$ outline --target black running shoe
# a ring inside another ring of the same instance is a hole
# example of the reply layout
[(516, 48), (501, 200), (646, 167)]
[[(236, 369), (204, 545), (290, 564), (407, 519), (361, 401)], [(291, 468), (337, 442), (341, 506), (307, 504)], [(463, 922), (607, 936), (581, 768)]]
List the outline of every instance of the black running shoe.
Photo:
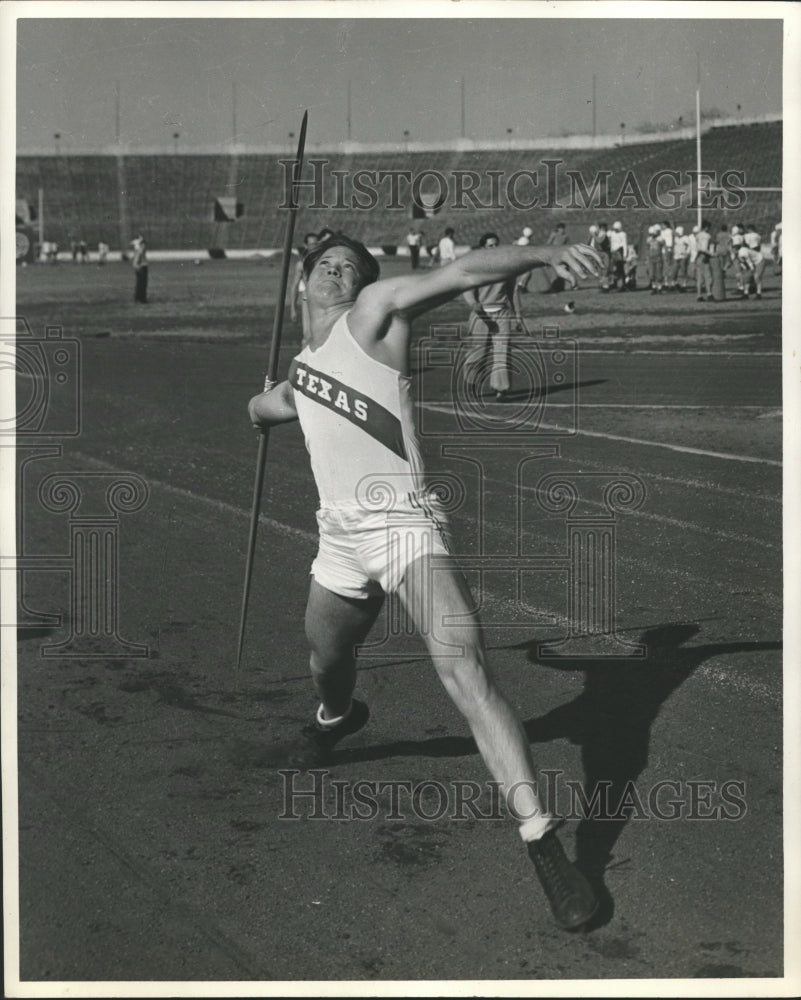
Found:
[(589, 921), (597, 911), (599, 903), (585, 876), (567, 859), (555, 829), (548, 832), (540, 840), (528, 842), (528, 853), (535, 866), (540, 882), (549, 901), (556, 924), (566, 930), (576, 930)]
[(362, 729), (369, 719), (369, 709), (365, 703), (357, 699), (353, 699), (351, 711), (345, 720), (335, 727), (322, 727), (315, 717), (315, 722), (303, 728), (303, 735), (308, 744), (317, 763), (325, 763), (341, 739)]

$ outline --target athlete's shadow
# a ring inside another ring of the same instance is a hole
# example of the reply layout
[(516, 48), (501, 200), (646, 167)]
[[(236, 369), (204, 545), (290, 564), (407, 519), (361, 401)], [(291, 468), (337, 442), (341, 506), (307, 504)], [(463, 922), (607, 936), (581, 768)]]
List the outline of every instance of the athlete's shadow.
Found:
[(667, 624), (644, 631), (639, 641), (648, 648), (644, 659), (536, 659), (536, 644), (529, 644), (528, 659), (557, 669), (583, 671), (585, 678), (583, 691), (575, 699), (523, 724), (530, 742), (546, 742), (564, 737), (581, 747), (584, 801), (591, 804), (598, 795), (601, 810), (608, 803), (605, 813), (590, 807), (576, 829), (576, 860), (603, 902), (593, 922), (594, 928), (609, 922), (614, 912), (613, 900), (604, 883), (604, 874), (613, 858), (613, 849), (637, 803), (649, 801), (635, 786), (648, 761), (651, 727), (666, 699), (705, 661), (717, 655), (781, 649), (781, 642), (713, 643), (690, 647), (683, 645), (699, 632), (699, 624)]
[(545, 399), (558, 392), (570, 391), (606, 383), (608, 379), (591, 379), (578, 382), (552, 383), (533, 392), (530, 388), (522, 389), (512, 389), (505, 394), (504, 399), (512, 401), (523, 400), (530, 398)]
[[(541, 667), (584, 672), (584, 690), (573, 700), (523, 723), (529, 742), (540, 743), (566, 738), (580, 747), (584, 774), (582, 788), (587, 804), (599, 793), (608, 805), (607, 817), (590, 814), (580, 820), (576, 833), (577, 863), (590, 881), (603, 903), (591, 927), (598, 927), (610, 921), (614, 911), (613, 900), (604, 883), (604, 875), (613, 857), (613, 849), (631, 815), (631, 809), (617, 810), (621, 801), (629, 801), (637, 780), (647, 765), (652, 725), (666, 699), (705, 661), (719, 655), (782, 649), (781, 642), (738, 642), (685, 646), (686, 642), (699, 632), (699, 624), (671, 623), (646, 630), (638, 640), (647, 648), (646, 658), (538, 659), (536, 653), (540, 640), (505, 648), (525, 648), (529, 659)], [(460, 757), (479, 753), (473, 738), (464, 736), (442, 736), (424, 740), (408, 740), (352, 749), (340, 748), (334, 756), (351, 761), (372, 761), (400, 756), (427, 757)]]

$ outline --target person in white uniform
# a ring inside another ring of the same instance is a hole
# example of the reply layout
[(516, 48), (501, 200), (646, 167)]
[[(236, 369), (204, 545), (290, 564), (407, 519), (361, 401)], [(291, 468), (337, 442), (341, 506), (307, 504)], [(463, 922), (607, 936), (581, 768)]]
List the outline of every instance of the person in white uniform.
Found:
[(413, 424), (408, 370), (411, 319), (472, 288), (503, 281), (536, 267), (549, 266), (570, 283), (598, 274), (602, 261), (597, 253), (584, 245), (555, 247), (508, 246), (473, 250), (446, 267), (379, 280), (379, 264), (361, 243), (339, 234), (313, 248), (303, 260), (309, 313), (309, 341), (291, 364), (288, 379), (251, 399), (248, 410), (254, 426), (271, 426), (299, 418), (320, 496), (318, 554), (313, 563), (306, 617), (312, 679), (320, 699), (315, 720), (306, 730), (316, 763), (326, 760), (338, 740), (363, 728), (370, 714), (365, 703), (353, 697), (356, 683), (355, 648), (363, 642), (376, 620), (386, 593), (396, 593), (423, 636), (444, 687), (467, 721), (492, 778), (499, 783), (560, 928), (574, 929), (588, 923), (599, 903), (584, 875), (566, 858), (557, 833), (561, 820), (547, 813), (538, 794), (530, 748), (519, 718), (499, 689), (488, 668), (482, 630), (466, 580), (448, 550), (445, 520), (426, 488), (420, 450)]

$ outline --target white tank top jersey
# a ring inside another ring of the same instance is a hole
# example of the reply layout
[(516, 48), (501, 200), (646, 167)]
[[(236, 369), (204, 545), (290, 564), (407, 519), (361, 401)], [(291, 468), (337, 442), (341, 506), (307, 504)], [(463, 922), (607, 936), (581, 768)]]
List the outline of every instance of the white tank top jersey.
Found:
[(322, 507), (363, 507), (368, 510), (388, 509), (387, 497), (420, 493), (424, 486), (422, 457), (414, 426), (410, 378), (369, 356), (355, 340), (349, 330), (346, 313), (336, 321), (325, 343), (315, 351), (308, 345), (292, 361), (288, 375)]

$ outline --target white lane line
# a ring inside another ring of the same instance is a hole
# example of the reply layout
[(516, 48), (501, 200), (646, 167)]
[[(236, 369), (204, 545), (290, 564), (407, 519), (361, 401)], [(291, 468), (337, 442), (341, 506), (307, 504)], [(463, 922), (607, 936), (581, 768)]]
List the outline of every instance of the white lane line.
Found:
[(707, 480), (680, 477), (657, 473), (651, 470), (643, 477), (642, 469), (616, 463), (612, 471), (608, 462), (597, 462), (583, 458), (573, 458), (562, 454), (558, 461), (573, 465), (577, 465), (582, 469), (595, 469), (607, 472), (626, 473), (644, 478), (646, 484), (656, 482), (714, 492), (742, 499), (764, 503), (783, 504), (783, 498), (780, 492), (776, 494), (750, 491), (744, 488), (732, 488)]
[[(722, 529), (656, 513), (641, 508), (627, 512), (622, 516), (626, 518), (638, 518), (669, 526), (685, 531), (692, 531), (727, 542), (752, 545), (774, 550), (781, 548), (781, 544), (777, 544), (768, 540), (741, 533), (727, 531)], [(532, 493), (537, 496), (543, 493), (535, 486), (521, 486), (520, 489), (525, 493)], [(587, 505), (602, 510), (606, 510), (606, 505), (601, 501), (584, 500)], [(507, 488), (511, 485), (495, 479), (485, 478), (483, 482)], [(477, 523), (476, 519), (470, 518), (472, 522)], [(646, 488), (648, 483), (643, 481)]]
[(614, 349), (590, 348), (584, 347), (582, 341), (576, 340), (579, 356), (586, 354), (624, 355), (659, 355), (668, 357), (679, 356), (706, 356), (724, 359), (731, 357), (782, 357), (782, 351), (731, 351), (723, 349), (717, 350), (680, 350), (668, 348), (662, 350), (656, 349), (639, 349), (635, 348), (618, 350)]
[[(759, 457), (738, 455), (730, 453), (718, 452), (673, 444), (612, 434), (606, 432), (579, 430), (572, 431), (571, 436), (584, 436), (616, 441), (642, 446), (660, 448), (686, 454), (690, 454), (730, 461), (759, 464), (778, 467), (782, 467), (782, 462)], [(453, 406), (417, 401), (417, 406), (428, 410), (455, 415)], [(555, 424), (539, 422), (531, 427), (564, 432), (568, 429)], [(503, 417), (497, 417), (491, 414), (482, 413), (482, 418), (501, 424), (508, 423)]]
[[(763, 412), (767, 415), (781, 416), (782, 411), (774, 406), (768, 406), (752, 404), (737, 405), (721, 404), (677, 404), (597, 403), (565, 403), (553, 402), (549, 400), (546, 405), (550, 408), (579, 409), (629, 409), (652, 410), (689, 410), (696, 411), (713, 410), (734, 411), (743, 410)], [(499, 406), (508, 405), (503, 403), (495, 403)]]
[[(540, 608), (522, 600), (514, 601), (496, 594), (484, 585), (481, 591), (485, 604), (492, 603), (518, 616), (521, 612), (536, 615), (540, 621), (513, 623), (502, 625), (487, 624), (486, 628), (547, 628), (556, 626), (569, 627), (570, 621), (566, 616), (552, 609)], [(714, 666), (708, 669), (704, 664), (696, 673), (705, 675), (711, 682), (773, 701), (779, 698), (778, 692), (747, 674), (739, 674), (732, 670), (722, 671)], [(220, 512), (245, 519), (250, 517), (249, 511), (226, 502), (222, 501), (148, 477), (144, 477), (150, 487), (198, 504), (210, 507)], [(281, 534), (316, 546), (318, 537), (316, 533), (291, 526), (262, 514), (258, 522)], [(79, 452), (72, 452), (74, 458), (92, 467), (122, 474), (132, 471)], [(633, 631), (627, 628), (626, 636)], [(549, 641), (548, 637), (543, 637), (543, 642)]]
[[(243, 508), (148, 477), (143, 476), (149, 486), (178, 497), (210, 506), (219, 512), (242, 518), (250, 518), (250, 512)], [(261, 513), (258, 522), (283, 535), (316, 545), (318, 538), (317, 533), (291, 526)], [(71, 455), (90, 466), (107, 471), (123, 474), (132, 471), (79, 452), (72, 452)]]

